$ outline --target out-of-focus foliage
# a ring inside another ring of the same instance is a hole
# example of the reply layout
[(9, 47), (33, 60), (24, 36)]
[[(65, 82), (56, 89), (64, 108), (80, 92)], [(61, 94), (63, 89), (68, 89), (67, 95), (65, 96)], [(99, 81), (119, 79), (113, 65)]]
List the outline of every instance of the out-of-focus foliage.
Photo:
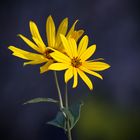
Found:
[(121, 109), (118, 108), (114, 106), (111, 106), (109, 103), (105, 102), (104, 103), (96, 100), (90, 100), (92, 99), (88, 100), (87, 101), (82, 109), (81, 116), (81, 120), (80, 118), (79, 124), (77, 128), (78, 133), (78, 139), (83, 140), (87, 139), (85, 140), (133, 140), (138, 138), (138, 130), (140, 130), (140, 122), (139, 117), (140, 119), (140, 114), (136, 112), (134, 113)]

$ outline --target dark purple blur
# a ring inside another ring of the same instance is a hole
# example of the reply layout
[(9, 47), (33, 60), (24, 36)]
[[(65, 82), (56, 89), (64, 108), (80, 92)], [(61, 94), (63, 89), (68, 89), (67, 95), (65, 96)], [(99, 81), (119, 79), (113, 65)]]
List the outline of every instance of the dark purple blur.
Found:
[[(61, 0), (11, 0), (7, 1), (1, 0), (0, 3), (0, 140), (67, 140), (65, 133), (62, 130), (46, 124), (46, 122), (53, 119), (58, 109), (55, 105), (50, 103), (46, 104), (43, 103), (31, 105), (21, 105), (26, 101), (32, 98), (39, 97), (50, 97), (57, 98), (57, 93), (52, 72), (50, 72), (40, 75), (39, 70), (39, 66), (29, 66), (23, 67), (23, 60), (12, 56), (10, 51), (7, 49), (10, 44), (29, 51), (31, 49), (16, 35), (20, 33), (31, 39), (29, 28), (29, 21), (33, 20), (37, 25), (45, 43), (46, 42), (45, 33), (45, 25), (47, 17), (51, 14), (57, 26), (63, 18), (68, 17), (70, 27), (76, 19), (79, 19), (76, 29), (82, 28), (85, 30), (85, 34), (89, 35), (90, 40), (89, 44), (97, 43), (97, 49), (94, 58), (103, 57), (111, 66), (111, 68), (101, 73), (105, 79), (102, 81), (96, 78), (92, 78), (94, 85), (94, 89), (91, 93), (84, 83), (80, 80), (78, 88), (72, 90), (69, 86), (70, 98), (71, 102), (76, 102), (78, 99), (87, 102), (89, 97), (91, 101), (96, 101), (102, 104), (107, 104), (116, 110), (119, 110), (119, 113), (124, 115), (124, 120), (128, 119), (128, 126), (131, 127), (130, 132), (126, 132), (128, 137), (122, 139), (125, 140), (136, 140), (140, 139), (140, 116), (140, 86), (139, 82), (140, 76), (139, 72), (140, 68), (140, 13), (139, 0)], [(84, 140), (109, 140), (109, 137), (101, 137), (100, 133), (96, 136), (81, 139)], [(75, 128), (73, 131), (73, 140), (81, 140), (80, 135), (82, 134)], [(59, 77), (61, 85), (63, 85), (63, 74), (61, 73)]]

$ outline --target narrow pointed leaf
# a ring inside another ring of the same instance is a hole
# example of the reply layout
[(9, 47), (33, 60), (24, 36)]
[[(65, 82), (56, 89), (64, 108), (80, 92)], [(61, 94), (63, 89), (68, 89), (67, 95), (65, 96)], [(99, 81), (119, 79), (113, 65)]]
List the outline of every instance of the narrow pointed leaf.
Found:
[(47, 102), (58, 103), (58, 101), (51, 98), (36, 98), (32, 99), (24, 103), (24, 105), (27, 104), (36, 103)]

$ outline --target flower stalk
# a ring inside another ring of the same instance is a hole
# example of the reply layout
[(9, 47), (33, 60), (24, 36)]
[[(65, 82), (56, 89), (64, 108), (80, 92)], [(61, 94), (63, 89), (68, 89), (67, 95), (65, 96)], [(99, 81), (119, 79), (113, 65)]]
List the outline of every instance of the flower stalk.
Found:
[[(60, 104), (60, 109), (61, 111), (64, 107), (63, 103), (62, 96), (60, 89), (58, 80), (57, 75), (55, 70), (54, 72), (54, 76), (57, 89), (58, 93), (59, 100)], [(71, 132), (69, 119), (67, 115), (63, 112), (63, 113), (66, 118), (66, 122), (67, 130), (68, 140), (72, 140)], [(68, 94), (67, 85), (66, 83), (65, 92), (65, 106), (67, 110), (69, 108), (68, 103)]]
[(60, 110), (62, 110), (64, 108), (63, 103), (63, 102), (60, 89), (57, 76), (56, 71), (54, 71), (54, 76), (57, 89), (58, 93), (59, 100), (60, 106)]
[[(72, 138), (70, 126), (70, 122), (68, 116), (66, 122), (67, 130), (68, 140), (72, 140)], [(65, 103), (66, 109), (69, 109), (68, 100), (68, 93), (67, 84), (66, 82), (65, 91)]]

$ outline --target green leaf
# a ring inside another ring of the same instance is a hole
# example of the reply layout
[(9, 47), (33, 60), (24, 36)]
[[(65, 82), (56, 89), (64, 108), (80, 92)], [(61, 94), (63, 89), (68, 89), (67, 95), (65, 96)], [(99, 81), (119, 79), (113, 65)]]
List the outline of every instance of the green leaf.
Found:
[(77, 103), (76, 103), (69, 107), (69, 111), (70, 111), (74, 119), (73, 123), (71, 123), (71, 129), (75, 126), (78, 121), (80, 117), (81, 108), (83, 104), (83, 102), (79, 102)]
[[(67, 115), (66, 116), (70, 123), (70, 127), (71, 126), (74, 124), (74, 120), (75, 120), (73, 115), (72, 114), (69, 110), (70, 109), (64, 108), (63, 107), (62, 112), (63, 112)], [(65, 119), (66, 119), (66, 118), (65, 117)]]
[(78, 121), (80, 117), (81, 107), (83, 104), (82, 102), (79, 102), (73, 105), (68, 109), (67, 108), (63, 108), (62, 110), (58, 112), (55, 118), (56, 119), (54, 119), (51, 121), (47, 122), (48, 124), (64, 129), (66, 132), (67, 130), (66, 125), (67, 119), (69, 120), (70, 124), (70, 129), (72, 129)]
[(51, 98), (36, 98), (32, 99), (24, 103), (24, 105), (27, 104), (34, 103), (47, 102), (58, 103), (58, 101)]
[(55, 119), (51, 121), (47, 122), (49, 124), (63, 129), (66, 131), (66, 119), (62, 111), (61, 113), (60, 110), (57, 114)]

